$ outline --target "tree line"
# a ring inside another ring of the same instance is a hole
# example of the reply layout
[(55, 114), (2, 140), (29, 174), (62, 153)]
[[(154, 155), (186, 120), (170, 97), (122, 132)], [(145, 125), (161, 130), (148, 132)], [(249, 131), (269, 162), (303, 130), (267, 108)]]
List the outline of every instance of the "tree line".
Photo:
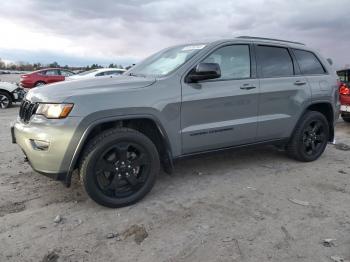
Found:
[[(58, 62), (53, 62), (48, 64), (36, 63), (32, 63), (24, 62), (20, 61), (15, 63), (5, 63), (0, 57), (0, 69), (5, 70), (27, 71), (33, 71), (41, 69), (50, 67), (51, 68), (61, 68), (73, 70), (82, 70), (82, 71), (94, 69), (103, 68), (104, 66), (97, 64), (88, 65), (84, 67), (74, 67), (66, 65), (62, 66), (57, 63)], [(123, 65), (111, 63), (108, 67), (111, 68), (119, 68), (124, 69)], [(126, 66), (125, 69), (130, 69), (131, 65), (130, 66)]]

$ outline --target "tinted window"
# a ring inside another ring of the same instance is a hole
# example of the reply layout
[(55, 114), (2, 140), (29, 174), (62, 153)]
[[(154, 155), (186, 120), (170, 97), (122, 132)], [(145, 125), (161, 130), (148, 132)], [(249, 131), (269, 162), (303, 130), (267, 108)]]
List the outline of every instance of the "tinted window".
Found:
[(290, 55), (288, 49), (284, 48), (267, 46), (257, 46), (257, 53), (258, 65), (261, 76), (265, 78), (273, 77), (277, 77), (290, 76), (294, 75), (294, 69), (292, 60)]
[(324, 74), (325, 72), (324, 68), (320, 62), (314, 54), (310, 52), (302, 50), (294, 50), (295, 55), (300, 68), (302, 74)]
[(105, 75), (117, 75), (122, 73), (119, 71), (107, 71), (106, 70)]
[(61, 70), (61, 75), (67, 77), (71, 76), (74, 74), (72, 72), (64, 70)]
[(95, 76), (97, 77), (106, 75), (105, 74), (105, 72), (101, 72), (99, 74), (98, 72)]
[(337, 74), (339, 77), (340, 81), (344, 82), (348, 82), (349, 80), (349, 71), (338, 71)]
[(59, 75), (59, 71), (57, 70), (47, 70), (45, 74), (47, 76), (54, 76)]
[(217, 63), (220, 65), (221, 73), (221, 79), (234, 79), (249, 78), (251, 71), (249, 45), (233, 45), (231, 46), (226, 46), (218, 49), (208, 56), (203, 62), (206, 63)]

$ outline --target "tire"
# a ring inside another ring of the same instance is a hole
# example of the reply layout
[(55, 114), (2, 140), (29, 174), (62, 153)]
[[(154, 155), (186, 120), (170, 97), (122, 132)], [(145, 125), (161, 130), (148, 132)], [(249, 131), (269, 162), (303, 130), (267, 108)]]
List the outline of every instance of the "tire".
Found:
[(342, 116), (342, 119), (346, 122), (350, 123), (350, 116)]
[(42, 81), (39, 81), (35, 83), (34, 87), (36, 87), (41, 86), (46, 84), (46, 83)]
[(327, 120), (324, 115), (318, 112), (314, 111), (307, 111), (302, 117), (297, 125), (296, 129), (295, 129), (291, 139), (287, 146), (287, 152), (289, 156), (299, 161), (306, 162), (314, 161), (320, 157), (324, 151), (327, 145), (329, 138), (329, 125)]
[(9, 93), (2, 91), (0, 91), (0, 109), (5, 109), (11, 106), (13, 102), (11, 95)]
[(88, 195), (97, 203), (107, 207), (116, 208), (130, 205), (135, 203), (142, 199), (154, 186), (160, 167), (159, 155), (156, 147), (148, 137), (141, 133), (135, 130), (126, 128), (118, 128), (105, 131), (98, 135), (90, 141), (84, 151), (80, 167), (80, 176), (84, 187)]

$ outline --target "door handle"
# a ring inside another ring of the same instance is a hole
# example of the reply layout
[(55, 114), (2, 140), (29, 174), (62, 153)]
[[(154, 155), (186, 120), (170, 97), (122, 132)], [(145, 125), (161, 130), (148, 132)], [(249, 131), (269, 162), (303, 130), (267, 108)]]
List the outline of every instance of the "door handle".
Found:
[(257, 88), (256, 87), (249, 84), (244, 84), (244, 85), (239, 88), (243, 90), (249, 90)]
[(299, 86), (304, 85), (307, 83), (304, 81), (297, 80), (299, 81), (294, 82), (294, 85), (298, 85)]

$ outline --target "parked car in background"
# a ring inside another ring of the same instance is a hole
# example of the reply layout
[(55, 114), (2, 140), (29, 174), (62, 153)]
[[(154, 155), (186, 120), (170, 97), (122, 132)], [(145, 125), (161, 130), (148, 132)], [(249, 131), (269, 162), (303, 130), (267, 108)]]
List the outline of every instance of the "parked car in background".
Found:
[(4, 82), (0, 82), (0, 109), (5, 109), (11, 106), (13, 102), (18, 102), (22, 101), (23, 97), (24, 97), (25, 91), (21, 88), (15, 83)]
[(132, 204), (143, 198), (152, 189), (161, 166), (167, 172), (172, 172), (174, 160), (192, 155), (236, 147), (264, 144), (273, 144), (285, 148), (288, 155), (297, 160), (305, 162), (314, 161), (321, 156), (329, 142), (334, 141), (334, 127), (339, 115), (339, 94), (337, 82), (338, 77), (328, 62), (315, 51), (300, 43), (271, 39), (251, 37), (241, 37), (230, 40), (222, 40), (209, 43), (181, 45), (165, 49), (146, 59), (121, 76), (87, 81), (66, 81), (29, 91), (19, 111), (19, 116), (11, 129), (13, 142), (20, 146), (34, 170), (70, 185), (73, 170), (78, 169), (85, 189), (89, 196), (100, 204), (111, 207), (119, 207)]
[(21, 74), (21, 78), (20, 83), (22, 87), (27, 88), (32, 88), (34, 87), (52, 83), (56, 82), (63, 81), (68, 77), (69, 77), (75, 74), (73, 72), (66, 69), (54, 68), (50, 68), (46, 69), (43, 69), (26, 74), (22, 75)]
[(336, 71), (340, 79), (340, 84), (339, 89), (341, 105), (340, 112), (341, 110), (341, 115), (344, 121), (349, 122), (350, 122), (350, 69), (346, 69), (342, 70)]
[(104, 77), (120, 75), (124, 73), (126, 71), (125, 69), (111, 68), (100, 68), (98, 69), (93, 69), (88, 71), (82, 72), (78, 74), (69, 77), (65, 80), (77, 80), (88, 79)]

